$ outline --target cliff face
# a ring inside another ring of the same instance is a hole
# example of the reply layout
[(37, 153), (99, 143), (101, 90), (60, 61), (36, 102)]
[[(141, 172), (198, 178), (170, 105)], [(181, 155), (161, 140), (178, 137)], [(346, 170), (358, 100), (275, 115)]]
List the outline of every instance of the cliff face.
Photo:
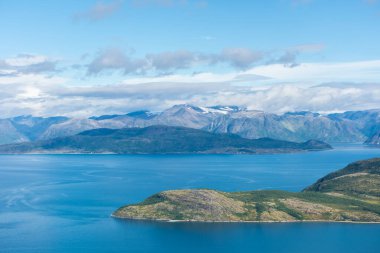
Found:
[(339, 171), (332, 173), (321, 179), (300, 193), (294, 193), (282, 191), (266, 191), (232, 192), (232, 193), (201, 189), (165, 191), (154, 195), (139, 204), (129, 205), (120, 208), (113, 213), (114, 217), (120, 218), (137, 219), (160, 220), (201, 221), (254, 221), (261, 222), (284, 221), (310, 221), (314, 220), (333, 221), (380, 222), (380, 159), (372, 159), (351, 164)]
[(365, 144), (372, 145), (380, 145), (380, 131), (377, 132), (365, 141)]

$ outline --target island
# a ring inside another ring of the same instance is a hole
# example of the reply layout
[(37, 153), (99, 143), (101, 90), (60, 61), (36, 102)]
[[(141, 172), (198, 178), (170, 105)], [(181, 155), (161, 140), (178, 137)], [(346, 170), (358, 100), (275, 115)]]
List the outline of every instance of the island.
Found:
[(112, 215), (113, 217), (137, 220), (172, 221), (213, 222), (286, 222), (309, 221), (342, 222), (380, 222), (380, 158), (377, 158), (355, 162), (340, 170), (329, 174), (298, 193), (285, 191), (263, 190), (240, 192), (225, 192), (207, 189), (174, 190), (164, 191), (153, 195), (140, 203), (128, 205), (117, 209)]
[(213, 133), (196, 129), (182, 127), (157, 125), (141, 128), (108, 129), (104, 128), (85, 131), (72, 136), (55, 138), (47, 140), (4, 145), (0, 146), (0, 154), (41, 153), (55, 154), (70, 153), (74, 153), (87, 154), (91, 153), (104, 154), (190, 154), (194, 153), (213, 154), (245, 154), (268, 153), (281, 153), (324, 150), (333, 148), (328, 144), (317, 140), (311, 140), (301, 143), (278, 140), (268, 138), (252, 139), (247, 139), (234, 134), (227, 134)]

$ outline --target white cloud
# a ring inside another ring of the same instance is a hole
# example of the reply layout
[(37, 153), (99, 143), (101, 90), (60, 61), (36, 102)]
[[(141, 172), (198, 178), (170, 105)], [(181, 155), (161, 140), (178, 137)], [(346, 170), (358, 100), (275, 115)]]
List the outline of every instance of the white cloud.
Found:
[(124, 1), (118, 0), (114, 1), (108, 2), (98, 2), (94, 5), (89, 8), (88, 10), (76, 13), (73, 17), (75, 18), (73, 19), (79, 21), (83, 20), (96, 21), (109, 17), (117, 11), (122, 7), (122, 2)]
[(20, 67), (27, 66), (31, 65), (38, 64), (48, 61), (48, 58), (45, 56), (39, 55), (21, 54), (16, 57), (9, 58), (4, 60), (4, 62), (10, 66), (15, 67)]
[[(23, 114), (85, 116), (115, 113), (123, 113), (133, 110), (141, 109), (162, 110), (175, 104), (184, 103), (190, 103), (203, 106), (222, 104), (245, 106), (251, 109), (280, 113), (287, 111), (308, 110), (324, 112), (380, 108), (380, 61), (370, 61), (338, 63), (304, 63), (296, 68), (289, 68), (281, 64), (274, 64), (254, 67), (247, 70), (222, 73), (213, 73), (175, 74), (159, 76), (138, 76), (127, 78), (114, 84), (100, 85), (91, 84), (91, 79), (86, 81), (86, 85), (77, 85), (74, 80), (61, 77), (59, 72), (52, 75), (43, 72), (39, 73), (27, 73), (9, 69), (9, 62), (0, 68), (0, 118)], [(114, 67), (119, 60), (121, 67), (126, 63), (124, 58), (102, 62)], [(20, 60), (12, 64), (30, 66)], [(36, 64), (36, 60), (27, 64)], [(90, 77), (97, 81), (97, 77)]]
[(234, 66), (241, 69), (245, 69), (249, 67), (254, 63), (260, 61), (263, 57), (263, 53), (261, 52), (252, 51), (252, 50), (245, 48), (227, 48), (223, 50), (221, 54), (218, 58), (219, 61), (225, 61), (229, 62)]
[(124, 74), (135, 73), (142, 71), (146, 66), (147, 62), (143, 59), (133, 59), (128, 56), (122, 51), (116, 48), (109, 48), (99, 52), (99, 53), (91, 62), (88, 66), (87, 71), (88, 74), (97, 74), (104, 71), (111, 70), (121, 70)]
[(195, 64), (200, 61), (199, 56), (195, 53), (185, 50), (178, 50), (180, 51), (175, 51), (169, 52), (171, 51), (154, 54), (148, 54), (146, 57), (150, 63), (153, 68), (157, 70), (164, 71), (176, 69), (184, 69), (188, 68), (192, 65)]
[(219, 66), (230, 67), (241, 70), (245, 70), (258, 65), (265, 65), (281, 64), (286, 67), (295, 67), (300, 65), (297, 61), (300, 54), (311, 54), (320, 53), (324, 48), (324, 44), (303, 44), (280, 50), (273, 50), (266, 52), (247, 48), (237, 47), (225, 48), (216, 53), (206, 53), (183, 50), (166, 51), (158, 53), (149, 53), (144, 56), (138, 57), (133, 57), (132, 52), (128, 53), (118, 48), (107, 48), (99, 51), (86, 67), (88, 75), (97, 74), (104, 72), (117, 71), (127, 74), (160, 74), (178, 70), (191, 69), (199, 67), (211, 67)]
[(57, 72), (56, 66), (58, 61), (42, 55), (24, 54), (20, 54), (16, 56), (8, 58), (1, 60), (0, 58), (0, 74), (15, 75), (18, 73), (33, 73), (52, 72)]
[(208, 106), (219, 104), (224, 104), (244, 106), (250, 109), (263, 110), (268, 112), (281, 113), (288, 111), (310, 110), (320, 112), (331, 112), (351, 110), (358, 110), (376, 108), (380, 108), (380, 83), (376, 88), (368, 89), (365, 84), (356, 83), (354, 88), (331, 87), (327, 86), (309, 87), (301, 87), (290, 85), (277, 85), (259, 89), (230, 85), (223, 83), (207, 83), (195, 84), (171, 83), (173, 84), (127, 85), (92, 87), (83, 87), (77, 88), (63, 87), (54, 89), (41, 87), (29, 87), (17, 88), (18, 94), (14, 93), (15, 89), (9, 89), (6, 97), (0, 97), (1, 108), (0, 113), (3, 117), (19, 114), (85, 116), (114, 113), (125, 113), (129, 111), (141, 109), (148, 109), (156, 111), (162, 110), (175, 104), (188, 103), (197, 105)]
[(286, 67), (291, 68), (292, 68), (296, 67), (300, 65), (300, 63), (298, 63), (298, 57), (302, 54), (306, 53), (310, 54), (310, 53), (314, 54), (323, 51), (325, 47), (324, 44), (303, 44), (295, 46), (294, 46), (281, 51), (281, 52), (277, 53), (273, 53), (273, 57), (272, 55), (268, 62), (269, 65), (274, 64), (281, 64)]
[(378, 82), (380, 79), (380, 60), (375, 60), (371, 61), (346, 62), (328, 63), (303, 63), (296, 68), (287, 68), (280, 64), (265, 65), (252, 68), (247, 73), (270, 77), (272, 79), (267, 81), (270, 83), (292, 83), (311, 86), (327, 82)]
[(170, 71), (182, 69), (187, 69), (196, 66), (207, 66), (221, 64), (226, 64), (234, 67), (238, 69), (246, 69), (257, 63), (262, 59), (264, 55), (262, 52), (256, 51), (246, 48), (228, 48), (224, 49), (219, 53), (214, 54), (194, 52), (186, 50), (169, 51), (158, 53), (147, 54), (143, 57), (139, 58), (134, 58), (120, 49), (116, 48), (109, 48), (100, 51), (95, 57), (87, 66), (87, 74), (97, 74), (106, 71), (121, 71), (125, 74), (129, 74), (144, 73), (148, 72), (161, 73), (166, 71)]

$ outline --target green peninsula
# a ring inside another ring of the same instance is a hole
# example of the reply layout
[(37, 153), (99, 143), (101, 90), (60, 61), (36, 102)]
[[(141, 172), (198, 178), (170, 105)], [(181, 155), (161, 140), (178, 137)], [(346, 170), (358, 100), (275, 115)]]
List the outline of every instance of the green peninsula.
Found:
[(82, 132), (76, 135), (32, 142), (3, 145), (0, 146), (0, 154), (46, 153), (52, 154), (71, 153), (84, 153), (82, 154), (97, 153), (128, 154), (190, 154), (194, 153), (209, 154), (246, 154), (269, 153), (283, 153), (327, 150), (332, 148), (329, 144), (316, 140), (311, 140), (301, 143), (270, 139), (271, 138), (248, 139), (232, 134), (223, 134), (211, 133), (203, 130), (171, 126), (160, 126), (159, 125), (142, 128), (108, 129), (106, 128), (90, 130)]
[(199, 222), (203, 221), (216, 222), (284, 222), (307, 221), (366, 222), (380, 222), (380, 158), (355, 162), (340, 170), (329, 174), (320, 179), (316, 183), (297, 193), (282, 191), (261, 191), (227, 192), (205, 189), (181, 190), (173, 190), (157, 193), (140, 203), (125, 206), (120, 208), (113, 213), (112, 217), (143, 220), (178, 221), (194, 221)]

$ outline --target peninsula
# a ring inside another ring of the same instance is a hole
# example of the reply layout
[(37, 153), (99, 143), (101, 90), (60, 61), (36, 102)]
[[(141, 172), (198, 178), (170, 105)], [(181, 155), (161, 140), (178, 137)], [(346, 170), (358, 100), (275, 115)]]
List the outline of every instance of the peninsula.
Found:
[(354, 162), (342, 169), (327, 175), (302, 191), (297, 193), (282, 191), (261, 191), (227, 192), (205, 189), (173, 190), (157, 193), (138, 204), (128, 205), (120, 208), (113, 213), (113, 217), (142, 220), (170, 221), (219, 222), (285, 222), (308, 221), (361, 222), (380, 222), (380, 158)]

